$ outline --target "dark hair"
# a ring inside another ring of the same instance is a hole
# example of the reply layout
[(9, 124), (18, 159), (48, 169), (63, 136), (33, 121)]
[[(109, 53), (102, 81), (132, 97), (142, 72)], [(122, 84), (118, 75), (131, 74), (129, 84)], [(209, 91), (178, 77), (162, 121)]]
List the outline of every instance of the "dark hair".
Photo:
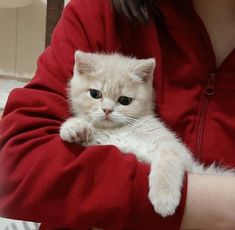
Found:
[(147, 21), (153, 14), (154, 16), (155, 17), (161, 17), (162, 19), (162, 15), (158, 7), (157, 2), (156, 0), (111, 0), (114, 7), (119, 13), (123, 13), (131, 20), (135, 22), (139, 22), (143, 23)]

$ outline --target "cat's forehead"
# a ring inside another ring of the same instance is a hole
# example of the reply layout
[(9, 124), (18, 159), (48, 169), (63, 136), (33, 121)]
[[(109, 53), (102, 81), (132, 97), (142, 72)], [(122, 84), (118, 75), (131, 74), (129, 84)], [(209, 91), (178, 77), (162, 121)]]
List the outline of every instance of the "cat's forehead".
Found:
[(102, 91), (102, 93), (108, 96), (112, 96), (113, 97), (118, 96), (121, 94), (133, 94), (135, 91), (138, 85), (129, 79), (128, 74), (121, 76), (120, 77), (120, 73), (115, 74), (105, 73), (100, 72), (91, 82), (91, 87), (97, 88), (98, 89)]
[(105, 85), (107, 85), (107, 87), (113, 87), (114, 84), (118, 87), (122, 87), (127, 85), (134, 84), (133, 72), (131, 70), (131, 65), (127, 62), (123, 61), (125, 60), (120, 58), (109, 58), (109, 60), (106, 56), (104, 59), (98, 60), (100, 61), (96, 68), (96, 71), (92, 73), (92, 75), (96, 81), (100, 82), (100, 84)]
[(130, 71), (137, 62), (137, 60), (133, 58), (131, 58), (118, 54), (113, 54), (111, 55), (100, 55), (96, 56), (96, 59), (97, 67), (106, 71), (115, 73), (116, 72), (121, 73), (125, 73), (129, 71)]

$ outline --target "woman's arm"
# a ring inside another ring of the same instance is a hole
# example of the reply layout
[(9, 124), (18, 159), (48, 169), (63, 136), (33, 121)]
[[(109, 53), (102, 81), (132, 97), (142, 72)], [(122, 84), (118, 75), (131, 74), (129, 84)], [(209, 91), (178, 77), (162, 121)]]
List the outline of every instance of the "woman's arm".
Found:
[(231, 230), (235, 229), (235, 177), (206, 176), (202, 175), (190, 174), (188, 176), (188, 191), (187, 195), (185, 211), (182, 224), (181, 229), (202, 229), (225, 230)]

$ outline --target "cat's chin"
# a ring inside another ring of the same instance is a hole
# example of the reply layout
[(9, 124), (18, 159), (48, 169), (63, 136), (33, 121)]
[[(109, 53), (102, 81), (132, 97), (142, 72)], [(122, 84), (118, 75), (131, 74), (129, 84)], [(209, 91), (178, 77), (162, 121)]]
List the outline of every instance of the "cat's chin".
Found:
[(118, 128), (124, 125), (121, 124), (116, 122), (111, 121), (113, 120), (108, 120), (107, 119), (94, 123), (94, 125), (95, 127), (105, 129), (116, 128)]

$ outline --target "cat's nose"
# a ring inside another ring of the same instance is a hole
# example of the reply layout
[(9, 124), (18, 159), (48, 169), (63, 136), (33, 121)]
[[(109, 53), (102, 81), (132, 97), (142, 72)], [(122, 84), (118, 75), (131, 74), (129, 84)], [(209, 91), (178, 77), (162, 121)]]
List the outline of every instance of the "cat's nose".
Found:
[(104, 113), (105, 113), (106, 117), (111, 113), (114, 111), (111, 109), (103, 109)]

